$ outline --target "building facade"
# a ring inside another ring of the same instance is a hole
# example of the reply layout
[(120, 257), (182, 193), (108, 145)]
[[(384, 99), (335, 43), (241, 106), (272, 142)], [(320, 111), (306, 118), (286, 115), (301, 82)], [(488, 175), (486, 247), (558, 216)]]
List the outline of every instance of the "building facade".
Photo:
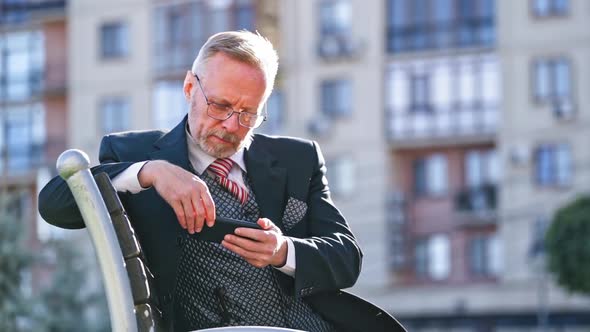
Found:
[[(16, 217), (21, 223), (27, 247), (37, 251), (41, 245), (39, 239), (47, 235), (43, 227), (38, 228), (36, 208), (38, 192), (55, 169), (55, 159), (67, 147), (67, 105), (68, 101), (67, 56), (68, 43), (67, 30), (66, 1), (1, 1), (0, 6), (0, 199), (0, 213), (3, 217), (7, 213)], [(26, 289), (34, 288), (43, 277), (43, 269), (37, 266), (23, 275)]]
[(387, 0), (371, 2), (352, 0), (283, 1), (281, 20), (282, 34), (281, 62), (284, 86), (283, 133), (318, 139), (326, 156), (333, 197), (348, 218), (366, 253), (361, 278), (353, 290), (392, 312), (413, 331), (440, 330), (529, 330), (539, 326), (559, 330), (584, 329), (589, 325), (588, 298), (569, 294), (559, 288), (542, 268), (542, 240), (548, 221), (556, 208), (580, 194), (588, 192), (588, 154), (583, 147), (590, 138), (587, 106), (589, 46), (587, 23), (590, 7), (585, 1), (425, 0)]

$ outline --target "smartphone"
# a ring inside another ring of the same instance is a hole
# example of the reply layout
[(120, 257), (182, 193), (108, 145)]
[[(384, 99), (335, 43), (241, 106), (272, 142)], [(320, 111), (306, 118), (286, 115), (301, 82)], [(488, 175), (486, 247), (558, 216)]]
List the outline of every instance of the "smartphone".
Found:
[(230, 218), (222, 217), (218, 216), (215, 220), (214, 227), (209, 227), (205, 225), (202, 229), (200, 233), (195, 233), (190, 236), (202, 241), (205, 241), (217, 243), (221, 243), (221, 242), (226, 234), (234, 234), (235, 229), (241, 227), (251, 228), (256, 229), (262, 229), (257, 223), (249, 222)]

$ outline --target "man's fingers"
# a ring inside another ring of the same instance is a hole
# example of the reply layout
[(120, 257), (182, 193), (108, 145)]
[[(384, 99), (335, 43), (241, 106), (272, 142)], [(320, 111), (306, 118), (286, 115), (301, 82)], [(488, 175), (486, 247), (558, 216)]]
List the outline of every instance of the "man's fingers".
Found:
[(205, 210), (205, 218), (207, 221), (207, 225), (211, 228), (214, 224), (216, 216), (216, 211), (214, 202), (208, 190), (206, 190), (201, 192), (200, 198), (200, 202), (204, 208)]
[(265, 253), (265, 248), (264, 250), (265, 245), (260, 242), (254, 241), (250, 239), (229, 234), (224, 237), (224, 240), (234, 245), (244, 249), (251, 252), (256, 252)]
[(198, 192), (192, 191), (191, 203), (195, 212), (195, 228), (197, 232), (201, 232), (200, 231), (204, 226), (205, 212), (205, 208), (202, 203), (200, 197), (197, 193)]
[(191, 202), (187, 199), (181, 201), (187, 224), (189, 233), (193, 234), (196, 231), (198, 231), (196, 227), (195, 220), (195, 213)]
[(171, 205), (176, 215), (180, 225), (185, 229), (187, 229), (187, 224), (181, 204), (178, 202), (172, 202), (172, 204)]
[(231, 251), (237, 254), (245, 259), (252, 259), (259, 258), (260, 254), (258, 253), (246, 250), (242, 247), (226, 240), (222, 240), (222, 245)]
[(268, 233), (272, 231), (253, 229), (254, 228), (240, 227), (235, 229), (235, 234), (241, 237), (248, 238), (256, 241), (263, 242), (267, 240), (270, 235), (271, 234)]

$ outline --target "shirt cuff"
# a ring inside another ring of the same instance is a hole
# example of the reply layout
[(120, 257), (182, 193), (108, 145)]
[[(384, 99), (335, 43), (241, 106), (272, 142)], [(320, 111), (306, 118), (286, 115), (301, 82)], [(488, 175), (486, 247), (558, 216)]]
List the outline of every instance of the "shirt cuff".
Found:
[(296, 264), (295, 249), (294, 245), (292, 241), (289, 237), (286, 237), (288, 247), (286, 263), (281, 267), (276, 267), (276, 269), (292, 277), (294, 277), (296, 268)]
[(138, 174), (147, 161), (142, 162), (138, 162), (133, 164), (124, 171), (116, 176), (112, 179), (112, 183), (117, 192), (128, 192), (134, 194), (138, 193), (149, 188), (143, 188), (140, 184), (138, 178)]

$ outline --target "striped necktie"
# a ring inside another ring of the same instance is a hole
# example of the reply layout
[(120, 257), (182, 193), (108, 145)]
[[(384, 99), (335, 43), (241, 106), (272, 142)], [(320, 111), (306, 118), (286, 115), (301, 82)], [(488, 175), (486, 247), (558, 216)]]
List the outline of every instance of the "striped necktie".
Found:
[(244, 205), (248, 198), (248, 191), (244, 188), (240, 187), (238, 184), (233, 181), (228, 179), (228, 176), (232, 167), (234, 163), (231, 159), (227, 158), (223, 159), (217, 159), (209, 166), (209, 170), (214, 174), (215, 174), (220, 184), (225, 188), (239, 200), (242, 205)]

